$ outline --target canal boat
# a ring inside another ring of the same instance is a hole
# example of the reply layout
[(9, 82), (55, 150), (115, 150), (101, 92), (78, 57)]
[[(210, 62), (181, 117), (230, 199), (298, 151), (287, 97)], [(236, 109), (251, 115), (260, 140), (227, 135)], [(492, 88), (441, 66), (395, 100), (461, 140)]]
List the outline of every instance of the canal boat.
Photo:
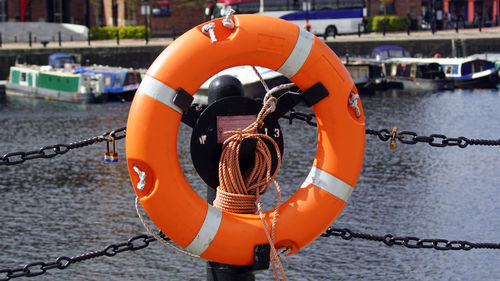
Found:
[(453, 79), (457, 88), (496, 88), (499, 81), (499, 75), (494, 63), (487, 60), (467, 57), (469, 58), (440, 58), (435, 61), (443, 66), (446, 77)]
[(54, 53), (49, 56), (49, 66), (55, 69), (63, 69), (79, 73), (91, 75), (101, 75), (103, 79), (103, 91), (107, 96), (107, 100), (112, 101), (131, 101), (141, 81), (141, 76), (140, 72), (131, 68), (127, 68), (111, 66), (96, 65), (88, 66), (80, 66), (76, 61), (75, 57), (66, 53)]
[(140, 72), (130, 68), (115, 67), (98, 65), (88, 66), (74, 68), (73, 72), (94, 75), (101, 75), (103, 80), (103, 91), (107, 96), (107, 101), (131, 101), (141, 81), (141, 76)]
[(106, 101), (106, 96), (103, 90), (103, 80), (101, 75), (96, 75), (85, 73), (75, 73), (71, 71), (66, 71), (62, 69), (54, 69), (49, 66), (23, 65), (15, 65), (10, 68), (9, 78), (6, 84), (6, 94), (20, 96), (50, 100), (78, 103), (92, 103)]
[(385, 77), (383, 73), (381, 65), (377, 63), (373, 63), (367, 60), (345, 60), (344, 64), (346, 68), (349, 72), (355, 84), (359, 94), (368, 95), (375, 94), (376, 90), (381, 90), (385, 89), (386, 85)]
[(499, 81), (499, 74), (494, 62), (482, 59), (472, 57), (458, 58), (442, 58), (436, 57), (434, 58), (404, 58), (405, 62), (424, 64), (431, 64), (436, 63), (441, 66), (446, 77), (447, 78), (453, 81), (456, 88), (496, 88)]
[(388, 88), (431, 91), (449, 90), (454, 89), (454, 81), (446, 77), (442, 66), (436, 62), (427, 62), (419, 59), (405, 58), (392, 58), (382, 63), (386, 76)]

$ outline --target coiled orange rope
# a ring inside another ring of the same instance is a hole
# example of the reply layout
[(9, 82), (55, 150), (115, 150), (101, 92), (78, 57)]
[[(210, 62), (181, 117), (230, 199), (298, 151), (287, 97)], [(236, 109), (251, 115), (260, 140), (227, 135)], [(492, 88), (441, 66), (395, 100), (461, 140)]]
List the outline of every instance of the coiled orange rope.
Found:
[[(281, 199), (281, 191), (279, 185), (274, 179), (280, 169), (281, 159), (281, 155), (277, 144), (272, 138), (264, 134), (256, 133), (257, 129), (263, 125), (263, 119), (275, 109), (270, 103), (276, 104), (276, 98), (272, 97), (266, 101), (258, 115), (256, 121), (243, 130), (228, 131), (223, 134), (233, 134), (223, 144), (221, 158), (218, 171), (220, 184), (217, 189), (217, 194), (213, 204), (216, 208), (230, 212), (239, 213), (254, 213), (258, 211), (264, 226), (265, 233), (271, 247), (271, 260), (276, 279), (280, 280), (276, 267), (275, 262), (278, 264), (283, 281), (286, 277), (281, 262), (274, 246), (276, 223), (277, 225), (278, 211)], [(273, 216), (273, 220), (271, 228), (271, 233), (269, 233), (268, 226), (264, 219), (260, 199), (260, 195), (264, 194), (268, 189), (271, 182), (275, 185), (278, 193), (278, 197), (277, 202)], [(254, 159), (250, 167), (246, 170), (245, 175), (242, 175), (239, 163), (239, 151), (242, 141), (246, 138), (254, 138), (257, 140)], [(269, 149), (263, 139), (266, 139), (272, 143), (277, 155), (277, 165), (273, 174), (271, 175), (272, 158)]]

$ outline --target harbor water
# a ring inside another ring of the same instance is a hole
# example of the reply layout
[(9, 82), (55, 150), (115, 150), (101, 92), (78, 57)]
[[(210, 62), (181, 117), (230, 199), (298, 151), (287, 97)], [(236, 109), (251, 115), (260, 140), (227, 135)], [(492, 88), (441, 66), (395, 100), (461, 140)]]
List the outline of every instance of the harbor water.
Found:
[[(346, 207), (333, 225), (360, 232), (382, 235), (389, 233), (399, 236), (500, 243), (500, 147), (478, 146), (437, 148), (425, 144), (407, 145), (399, 143), (396, 150), (389, 150), (389, 143), (368, 134), (363, 167), (358, 183)], [(122, 242), (138, 234), (146, 232), (138, 218), (134, 206), (135, 195), (130, 183), (125, 160), (125, 140), (118, 140), (117, 146), (120, 162), (104, 163), (105, 142), (74, 150), (51, 159), (37, 159), (13, 166), (0, 166), (0, 269), (20, 267), (32, 262), (53, 262), (60, 256), (76, 256)], [(399, 246), (388, 247), (382, 243), (355, 239), (347, 241), (337, 237), (321, 238), (283, 261), (286, 275), (291, 280), (500, 280), (500, 250), (440, 251), (429, 249), (410, 249)], [(500, 139), (500, 90), (456, 90), (437, 93), (382, 92), (362, 99), (367, 129), (391, 129), (396, 124), (400, 130), (413, 131), (420, 135), (443, 134), (449, 137), (461, 136), (478, 139)], [(0, 102), (0, 154), (17, 151), (29, 151), (48, 145), (80, 141), (126, 125), (130, 103), (111, 103), (91, 105), (79, 105), (9, 97)], [(101, 257), (71, 265), (65, 270), (53, 269), (33, 280), (206, 280), (205, 261), (187, 258), (155, 242), (145, 249), (120, 253), (113, 257)], [(308, 174), (315, 153), (316, 129), (298, 120), (291, 125), (284, 119), (281, 123), (285, 142), (284, 163), (277, 179), (286, 199), (297, 189)], [(204, 196), (205, 186), (191, 165), (189, 146), (191, 129), (181, 124), (178, 137), (179, 159), (187, 179), (200, 195)], [(277, 192), (271, 189), (264, 197), (266, 209), (272, 208)], [(271, 269), (257, 275), (255, 280), (275, 280)], [(307, 107), (298, 111), (311, 111)]]

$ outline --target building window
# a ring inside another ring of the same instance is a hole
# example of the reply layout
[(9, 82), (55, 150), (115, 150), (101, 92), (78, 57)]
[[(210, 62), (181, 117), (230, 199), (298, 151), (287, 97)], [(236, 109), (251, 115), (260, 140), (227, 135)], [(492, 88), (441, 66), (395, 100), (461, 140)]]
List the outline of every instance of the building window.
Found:
[(155, 16), (170, 16), (169, 3), (169, 1), (167, 0), (157, 0), (153, 2), (152, 9), (152, 14)]
[(380, 1), (379, 10), (379, 14), (384, 14), (382, 15), (389, 14), (394, 14), (396, 13), (394, 4), (394, 0), (382, 0)]

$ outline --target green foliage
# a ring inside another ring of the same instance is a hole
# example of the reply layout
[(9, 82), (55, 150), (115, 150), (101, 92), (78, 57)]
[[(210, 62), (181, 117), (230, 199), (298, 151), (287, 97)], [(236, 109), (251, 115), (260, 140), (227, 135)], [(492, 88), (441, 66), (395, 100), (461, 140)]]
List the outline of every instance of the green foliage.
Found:
[[(128, 26), (124, 27), (106, 27), (90, 28), (90, 36), (91, 40), (116, 39), (117, 33), (120, 39), (139, 39), (144, 38), (144, 33), (145, 29), (144, 26)], [(148, 29), (148, 35), (151, 36), (151, 31), (152, 30)]]
[(373, 17), (367, 17), (367, 28), (369, 32), (382, 32), (383, 28), (383, 22), (386, 22), (386, 32), (397, 31), (402, 31), (406, 30), (409, 23), (407, 17), (399, 16), (375, 16)]

